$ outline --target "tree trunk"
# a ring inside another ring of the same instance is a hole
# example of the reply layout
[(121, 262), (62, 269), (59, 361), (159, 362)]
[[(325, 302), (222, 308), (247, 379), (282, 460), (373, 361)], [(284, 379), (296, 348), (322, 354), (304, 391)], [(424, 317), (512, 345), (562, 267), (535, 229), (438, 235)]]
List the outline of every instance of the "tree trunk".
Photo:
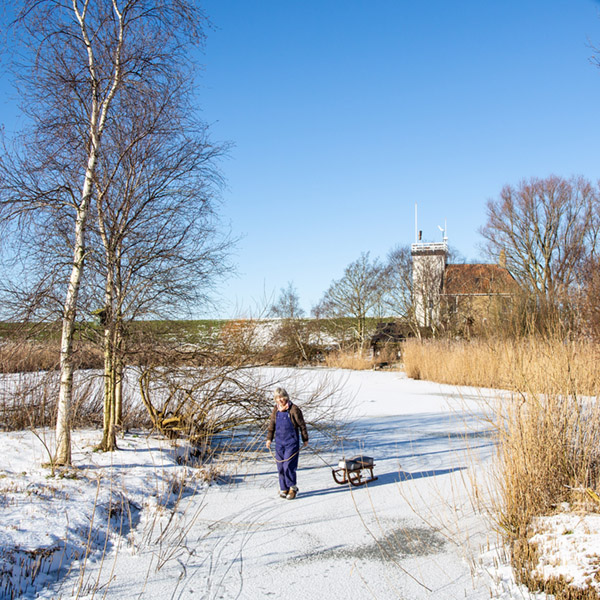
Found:
[(55, 465), (71, 465), (71, 404), (73, 385), (73, 340), (77, 303), (85, 253), (85, 226), (91, 188), (86, 178), (82, 204), (77, 214), (74, 256), (71, 274), (64, 305), (61, 343), (60, 364), (61, 376), (57, 412)]
[(115, 376), (114, 387), (115, 403), (115, 426), (122, 427), (123, 400), (123, 382), (124, 368), (122, 351), (123, 347), (123, 337), (121, 329), (122, 325), (120, 319), (117, 322), (114, 365), (113, 365)]
[[(117, 449), (116, 438), (116, 406), (115, 389), (116, 385), (115, 368), (114, 329), (114, 325), (109, 316), (109, 322), (105, 324), (104, 339), (104, 399), (103, 422), (103, 437), (99, 448), (104, 451), (113, 451)], [(110, 309), (107, 308), (107, 314)]]
[(61, 373), (58, 406), (57, 408), (55, 464), (60, 465), (71, 465), (71, 445), (70, 408), (72, 393), (73, 370), (72, 359), (72, 348), (73, 320), (64, 316), (63, 321), (60, 362)]
[(93, 139), (92, 148), (89, 155), (81, 198), (81, 202), (77, 210), (75, 229), (74, 256), (69, 284), (64, 302), (60, 362), (61, 376), (57, 412), (55, 465), (71, 465), (71, 406), (73, 386), (73, 339), (79, 291), (83, 269), (85, 254), (85, 232), (92, 192), (92, 179), (97, 159), (97, 139)]
[(104, 338), (104, 400), (103, 423), (103, 436), (100, 449), (108, 452), (118, 450), (116, 435), (117, 428), (122, 422), (122, 394), (123, 360), (121, 354), (121, 340), (120, 325), (118, 321), (106, 324)]

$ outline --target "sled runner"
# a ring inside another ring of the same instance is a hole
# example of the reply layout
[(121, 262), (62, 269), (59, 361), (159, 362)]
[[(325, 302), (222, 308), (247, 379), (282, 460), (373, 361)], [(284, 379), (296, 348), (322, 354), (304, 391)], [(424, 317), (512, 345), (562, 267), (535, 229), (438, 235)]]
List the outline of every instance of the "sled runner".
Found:
[(339, 461), (337, 468), (332, 469), (332, 474), (336, 483), (341, 484), (345, 484), (349, 483), (354, 486), (360, 486), (376, 480), (378, 478), (373, 474), (374, 462), (374, 458), (360, 455), (349, 459), (343, 459)]

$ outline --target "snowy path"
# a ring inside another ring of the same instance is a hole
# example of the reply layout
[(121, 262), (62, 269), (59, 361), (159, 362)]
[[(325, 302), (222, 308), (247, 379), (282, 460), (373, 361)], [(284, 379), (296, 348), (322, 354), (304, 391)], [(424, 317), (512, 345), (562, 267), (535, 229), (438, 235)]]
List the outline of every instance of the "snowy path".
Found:
[[(350, 488), (335, 484), (327, 467), (308, 452), (302, 456), (299, 474), (300, 496), (292, 502), (278, 498), (274, 465), (268, 460), (256, 463), (234, 484), (210, 489), (200, 520), (191, 533), (190, 544), (198, 549), (196, 556), (189, 558), (185, 583), (181, 585), (175, 598), (266, 598), (270, 597), (407, 598), (446, 598), (481, 597), (481, 590), (474, 592), (469, 568), (458, 540), (448, 539), (458, 516), (468, 503), (464, 493), (463, 476), (469, 460), (464, 454), (467, 445), (464, 439), (456, 436), (458, 423), (446, 416), (423, 415), (380, 419), (363, 419), (356, 433), (366, 432), (365, 451), (378, 457), (376, 469), (378, 480), (365, 488)], [(490, 442), (479, 437), (479, 451), (489, 451)], [(428, 524), (413, 512), (411, 505), (419, 507)], [(461, 528), (466, 537), (470, 520), (466, 518)], [(449, 530), (436, 530), (444, 523)]]
[[(483, 600), (490, 597), (489, 581), (472, 578), (469, 558), (476, 558), (490, 535), (483, 518), (474, 514), (467, 489), (473, 459), (484, 470), (494, 448), (484, 423), (473, 414), (478, 408), (478, 392), (407, 379), (399, 373), (351, 373), (346, 384), (354, 391), (355, 415), (351, 437), (338, 452), (316, 455), (310, 449), (302, 452), (298, 474), (299, 496), (293, 502), (279, 498), (275, 464), (268, 452), (239, 469), (229, 483), (209, 486), (201, 494), (185, 498), (175, 527), (168, 529), (161, 545), (122, 546), (112, 568), (114, 556), (106, 557), (98, 590), (79, 598), (250, 599), (283, 597), (289, 600), (321, 598), (364, 598), (417, 600), (422, 598)], [(362, 488), (336, 485), (325, 462), (332, 465), (343, 455), (348, 457), (361, 451), (375, 457), (378, 480)], [(71, 598), (74, 585), (67, 580), (57, 589), (44, 590), (40, 598)], [(95, 581), (101, 564), (96, 560), (86, 565), (86, 580)], [(138, 541), (148, 523), (147, 518), (138, 525)]]

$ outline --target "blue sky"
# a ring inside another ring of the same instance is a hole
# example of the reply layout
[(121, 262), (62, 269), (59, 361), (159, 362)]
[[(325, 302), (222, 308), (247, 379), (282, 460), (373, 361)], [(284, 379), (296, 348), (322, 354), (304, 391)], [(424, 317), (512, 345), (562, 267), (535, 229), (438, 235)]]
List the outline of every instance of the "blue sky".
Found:
[[(214, 26), (208, 33), (197, 100), (204, 119), (212, 125), (213, 137), (236, 144), (222, 166), (229, 185), (223, 195), (222, 218), (241, 239), (233, 257), (239, 273), (221, 287), (218, 308), (198, 316), (242, 316), (255, 313), (291, 281), (295, 284), (306, 312), (316, 304), (333, 279), (341, 277), (344, 267), (366, 250), (383, 259), (392, 247), (414, 242), (414, 205), (418, 202), (419, 226), (427, 240), (442, 239), (438, 227), (447, 220), (449, 242), (469, 260), (483, 260), (478, 230), (485, 222), (485, 201), (498, 195), (504, 184), (515, 184), (525, 177), (580, 174), (596, 181), (600, 154), (600, 69), (591, 63), (594, 42), (600, 46), (600, 2), (589, 0), (457, 0), (410, 1), (394, 0), (205, 0), (203, 5)], [(7, 121), (13, 110), (12, 99), (5, 94), (0, 106)]]
[(308, 312), (331, 283), (364, 250), (383, 258), (394, 245), (414, 242), (414, 205), (418, 202), (419, 224), (425, 239), (441, 240), (438, 228), (446, 219), (449, 242), (469, 260), (483, 260), (479, 230), (485, 221), (485, 202), (498, 195), (502, 187), (532, 176), (581, 174), (596, 180), (600, 155), (600, 70), (591, 63), (594, 41), (600, 46), (600, 3), (589, 0), (505, 1), (304, 0), (290, 1), (207, 0), (204, 5), (216, 28), (208, 34), (199, 98), (205, 119), (212, 124), (215, 137), (233, 141), (236, 145), (224, 167), (228, 182), (222, 214), (236, 235), (243, 235), (234, 258), (240, 274), (223, 287), (221, 314), (250, 314), (292, 280)]

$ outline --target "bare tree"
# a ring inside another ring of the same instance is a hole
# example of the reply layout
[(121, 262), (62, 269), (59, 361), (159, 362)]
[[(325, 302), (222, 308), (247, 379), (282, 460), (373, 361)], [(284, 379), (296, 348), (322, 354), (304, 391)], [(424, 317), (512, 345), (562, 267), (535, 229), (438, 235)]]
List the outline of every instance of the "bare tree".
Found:
[[(414, 259), (410, 244), (403, 246), (397, 246), (390, 251), (387, 258), (385, 285), (385, 293), (383, 297), (383, 303), (389, 315), (393, 316), (402, 321), (416, 336), (420, 337), (423, 323), (419, 322), (414, 294), (415, 281), (413, 277)], [(444, 275), (440, 270), (435, 262), (421, 262), (418, 281), (420, 301), (423, 306), (438, 302)], [(450, 246), (447, 250), (445, 262), (452, 263), (464, 263), (465, 259), (456, 249)], [(425, 326), (436, 328), (437, 324), (428, 319)]]
[(489, 201), (487, 205), (487, 222), (480, 232), (487, 241), (487, 252), (496, 259), (503, 253), (507, 267), (517, 280), (542, 301), (552, 306), (565, 299), (584, 262), (595, 250), (594, 213), (598, 200), (597, 193), (593, 186), (583, 178), (564, 179), (556, 176), (551, 176), (544, 179), (533, 178), (523, 181), (516, 186), (505, 186), (497, 199)]
[(577, 317), (580, 321), (580, 329), (588, 336), (596, 341), (600, 340), (600, 260), (596, 255), (588, 259), (585, 264), (583, 269), (575, 304)]
[(104, 331), (105, 387), (104, 433), (101, 448), (109, 451), (116, 447), (115, 428), (120, 423), (122, 407), (122, 388), (127, 322), (137, 318), (168, 315), (171, 308), (179, 312), (201, 304), (215, 277), (226, 271), (229, 266), (224, 256), (230, 241), (217, 235), (215, 228), (214, 199), (221, 181), (215, 162), (227, 146), (210, 143), (206, 128), (189, 117), (183, 109), (185, 105), (171, 89), (169, 94), (146, 98), (143, 106), (128, 107), (121, 112), (121, 128), (112, 133), (104, 146), (96, 176), (97, 233), (104, 251), (92, 257), (92, 265), (98, 268), (104, 280), (104, 296), (101, 314)]
[(280, 320), (273, 340), (275, 344), (282, 348), (283, 354), (282, 360), (287, 363), (296, 363), (302, 361), (309, 362), (311, 353), (310, 344), (310, 329), (307, 322), (303, 320), (304, 311), (301, 307), (297, 291), (292, 282), (289, 282), (287, 288), (281, 288), (279, 298), (271, 307), (269, 315)]
[(368, 335), (367, 318), (378, 312), (381, 306), (386, 287), (387, 269), (376, 259), (371, 262), (368, 251), (346, 267), (343, 277), (338, 280), (333, 281), (321, 300), (313, 310), (315, 314), (331, 319), (350, 318), (352, 322), (353, 337), (361, 352), (365, 347)]
[(301, 307), (299, 297), (296, 289), (292, 282), (288, 282), (287, 288), (283, 288), (280, 290), (280, 294), (276, 302), (271, 306), (270, 315), (281, 319), (290, 319), (294, 320), (304, 317), (304, 311)]
[(395, 247), (389, 252), (387, 265), (388, 273), (388, 281), (387, 292), (384, 298), (384, 302), (391, 314), (397, 316), (410, 323), (415, 322), (412, 292), (412, 258), (411, 249), (409, 245)]
[(344, 394), (343, 383), (326, 375), (315, 378), (314, 374), (288, 371), (256, 369), (258, 354), (252, 349), (262, 346), (262, 341), (254, 339), (261, 332), (250, 323), (237, 322), (225, 333), (229, 353), (224, 353), (219, 343), (190, 351), (190, 359), (202, 361), (202, 369), (192, 369), (182, 364), (168, 365), (164, 357), (155, 354), (148, 363), (142, 366), (139, 384), (141, 397), (154, 427), (168, 437), (185, 436), (191, 439), (202, 456), (221, 447), (233, 445), (239, 451), (255, 449), (258, 441), (263, 444), (265, 430), (272, 407), (273, 387), (285, 385), (294, 398), (298, 398), (308, 425), (318, 430), (322, 441), (339, 439), (348, 412), (348, 395)]
[(20, 140), (20, 152), (1, 162), (3, 218), (27, 220), (43, 235), (44, 226), (50, 221), (58, 224), (69, 240), (72, 257), (65, 269), (67, 279), (62, 311), (61, 378), (58, 406), (56, 463), (70, 464), (70, 405), (73, 387), (73, 338), (87, 242), (86, 231), (93, 199), (94, 181), (104, 137), (108, 128), (119, 128), (118, 112), (114, 108), (121, 96), (143, 97), (157, 85), (165, 85), (174, 70), (188, 62), (187, 48), (202, 39), (202, 16), (194, 3), (183, 0), (168, 0), (158, 3), (141, 0), (50, 0), (43, 2), (24, 0), (20, 5), (14, 29), (23, 60), (16, 67), (24, 110), (31, 123), (31, 128)]

